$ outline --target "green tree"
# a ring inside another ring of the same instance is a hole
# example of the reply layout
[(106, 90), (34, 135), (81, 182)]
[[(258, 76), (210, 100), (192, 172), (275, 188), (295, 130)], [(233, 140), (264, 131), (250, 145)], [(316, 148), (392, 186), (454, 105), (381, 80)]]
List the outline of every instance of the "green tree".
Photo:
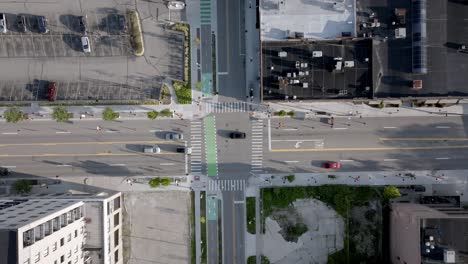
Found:
[(294, 117), (295, 115), (295, 111), (292, 110), (288, 112), (287, 115), (291, 117)]
[(118, 118), (119, 117), (119, 113), (115, 112), (111, 107), (106, 107), (103, 112), (102, 115), (103, 119), (107, 121), (112, 121)]
[(392, 199), (400, 197), (401, 195), (397, 187), (393, 186), (386, 186), (383, 191), (383, 195), (385, 199)]
[(169, 186), (171, 182), (171, 179), (167, 177), (163, 178), (161, 180), (161, 185), (165, 186)]
[(281, 109), (278, 113), (277, 111), (277, 115), (280, 116), (286, 116), (287, 115), (286, 111), (282, 110)]
[(52, 116), (57, 122), (65, 122), (69, 120), (72, 116), (72, 114), (67, 111), (63, 106), (59, 106), (54, 108)]
[(158, 177), (151, 179), (149, 182), (150, 187), (155, 188), (160, 186), (161, 185), (161, 181), (159, 177)]
[(147, 113), (148, 118), (153, 120), (157, 118), (159, 114), (157, 111), (151, 111)]
[(160, 111), (160, 115), (164, 117), (171, 117), (173, 116), (173, 112), (169, 109), (165, 108), (167, 109), (164, 109)]
[(27, 115), (15, 107), (13, 107), (8, 109), (4, 112), (4, 116), (7, 122), (14, 123), (16, 123), (25, 119), (26, 119)]
[(289, 182), (291, 183), (292, 182), (295, 180), (295, 175), (287, 175), (289, 176), (285, 176), (285, 177), (288, 181)]
[(13, 189), (16, 193), (21, 194), (25, 194), (30, 193), (30, 192), (32, 188), (32, 184), (30, 180), (16, 180), (13, 185)]

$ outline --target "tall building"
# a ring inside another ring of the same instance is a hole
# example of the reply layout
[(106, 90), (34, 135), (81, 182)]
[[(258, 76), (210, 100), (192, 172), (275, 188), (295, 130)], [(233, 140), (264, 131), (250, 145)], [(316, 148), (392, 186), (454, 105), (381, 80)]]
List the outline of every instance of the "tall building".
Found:
[(121, 193), (110, 194), (101, 193), (96, 195), (53, 194), (22, 197), (0, 197), (0, 264), (43, 264), (72, 264), (79, 263), (88, 264), (92, 263), (115, 264), (122, 264), (122, 236)]

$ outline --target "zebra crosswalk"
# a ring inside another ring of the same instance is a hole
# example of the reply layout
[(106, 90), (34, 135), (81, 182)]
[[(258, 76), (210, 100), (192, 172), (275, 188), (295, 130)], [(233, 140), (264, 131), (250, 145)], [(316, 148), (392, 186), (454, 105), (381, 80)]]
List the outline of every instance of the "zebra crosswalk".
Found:
[(239, 179), (223, 179), (219, 180), (212, 180), (208, 181), (207, 191), (213, 192), (214, 191), (241, 191), (245, 190), (245, 180)]
[(192, 174), (203, 174), (202, 153), (203, 139), (202, 135), (202, 131), (203, 127), (202, 126), (203, 122), (200, 120), (192, 120), (190, 126), (190, 145), (192, 149), (192, 152), (190, 156), (190, 169)]
[(236, 101), (232, 102), (204, 102), (204, 111), (206, 114), (211, 113), (221, 113), (240, 112), (246, 112), (254, 110), (254, 105), (247, 102), (239, 101)]
[(262, 172), (263, 160), (263, 137), (264, 139), (263, 131), (264, 127), (263, 120), (259, 119), (257, 120), (251, 120), (252, 136), (252, 145), (251, 168), (251, 172), (254, 173), (260, 173)]

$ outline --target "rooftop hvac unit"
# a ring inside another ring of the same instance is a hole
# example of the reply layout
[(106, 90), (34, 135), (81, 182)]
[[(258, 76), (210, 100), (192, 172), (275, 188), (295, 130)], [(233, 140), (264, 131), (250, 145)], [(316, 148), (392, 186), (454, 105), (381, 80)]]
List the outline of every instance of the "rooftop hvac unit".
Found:
[(322, 57), (323, 55), (322, 51), (313, 51), (312, 55), (314, 56), (312, 57)]
[(287, 57), (287, 52), (283, 51), (282, 51), (278, 53), (278, 56), (283, 58), (286, 57)]
[(344, 67), (350, 68), (354, 67), (355, 63), (354, 65), (354, 61), (345, 61), (344, 63)]
[(444, 249), (444, 263), (455, 263), (455, 251), (451, 250)]

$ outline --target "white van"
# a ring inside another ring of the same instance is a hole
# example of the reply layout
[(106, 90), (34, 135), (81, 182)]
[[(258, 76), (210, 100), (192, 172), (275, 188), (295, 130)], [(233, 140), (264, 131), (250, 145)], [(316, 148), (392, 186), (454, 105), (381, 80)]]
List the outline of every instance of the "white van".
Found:
[(152, 146), (144, 146), (143, 151), (145, 153), (160, 153), (161, 151), (161, 149), (156, 145)]

